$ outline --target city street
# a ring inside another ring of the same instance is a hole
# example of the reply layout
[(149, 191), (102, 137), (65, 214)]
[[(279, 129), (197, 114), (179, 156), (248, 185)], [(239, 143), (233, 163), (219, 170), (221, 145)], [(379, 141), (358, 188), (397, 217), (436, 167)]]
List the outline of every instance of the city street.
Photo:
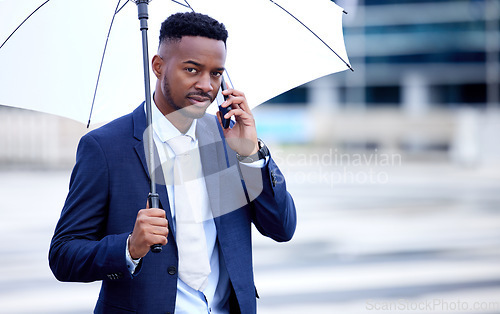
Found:
[[(500, 313), (500, 168), (497, 164), (465, 168), (442, 161), (419, 162), (407, 161), (403, 158), (386, 160), (356, 159), (331, 160), (331, 152), (292, 154), (277, 151), (275, 155), (286, 177), (289, 190), (294, 197), (298, 212), (298, 225), (294, 239), (288, 243), (276, 243), (254, 232), (254, 258), (256, 286), (259, 294), (258, 309), (261, 314), (294, 313)], [(59, 283), (49, 271), (47, 256), (50, 240), (67, 192), (70, 170), (2, 170), (0, 177), (0, 313), (91, 313), (97, 298), (100, 283)]]

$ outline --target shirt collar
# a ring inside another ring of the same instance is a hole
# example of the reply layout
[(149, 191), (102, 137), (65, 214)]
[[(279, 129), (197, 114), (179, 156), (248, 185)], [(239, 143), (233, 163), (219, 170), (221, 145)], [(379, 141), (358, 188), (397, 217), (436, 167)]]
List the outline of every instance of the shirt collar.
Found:
[[(157, 135), (162, 142), (166, 142), (171, 139), (180, 135), (184, 135), (160, 112), (160, 111), (153, 102), (152, 106), (152, 113), (153, 129)], [(188, 130), (185, 135), (189, 136), (196, 141), (196, 130), (197, 120), (194, 118), (193, 122)]]

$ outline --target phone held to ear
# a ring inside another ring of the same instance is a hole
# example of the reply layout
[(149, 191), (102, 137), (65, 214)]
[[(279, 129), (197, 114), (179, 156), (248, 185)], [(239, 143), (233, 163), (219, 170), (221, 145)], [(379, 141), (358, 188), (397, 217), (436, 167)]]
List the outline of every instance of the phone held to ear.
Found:
[[(223, 108), (220, 103), (219, 105), (219, 110), (220, 112), (222, 125), (224, 129), (227, 129), (229, 127), (230, 123), (230, 119), (225, 119), (224, 116), (227, 113), (232, 109), (229, 107)], [(221, 91), (223, 91), (227, 89), (227, 86), (225, 82), (224, 77), (222, 77), (221, 87)], [(228, 96), (224, 95), (223, 96), (225, 102), (228, 98)]]

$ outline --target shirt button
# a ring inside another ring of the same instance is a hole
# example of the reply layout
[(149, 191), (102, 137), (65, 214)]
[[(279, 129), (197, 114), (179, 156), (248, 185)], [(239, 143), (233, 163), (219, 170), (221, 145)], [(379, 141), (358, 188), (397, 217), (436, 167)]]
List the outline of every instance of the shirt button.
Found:
[(169, 266), (167, 269), (168, 274), (173, 275), (175, 275), (177, 271), (176, 267), (174, 266)]

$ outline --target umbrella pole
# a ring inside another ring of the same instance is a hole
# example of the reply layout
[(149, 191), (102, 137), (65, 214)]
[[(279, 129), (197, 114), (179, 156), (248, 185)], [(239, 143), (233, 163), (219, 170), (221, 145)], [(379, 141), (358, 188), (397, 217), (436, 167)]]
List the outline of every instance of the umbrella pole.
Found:
[[(148, 156), (145, 157), (149, 159), (150, 179), (150, 191), (148, 198), (150, 208), (159, 208), (159, 196), (156, 191), (156, 184), (154, 174), (155, 165), (153, 132), (152, 123), (152, 111), (150, 83), (149, 58), (148, 49), (148, 39), (147, 35), (148, 25), (148, 4), (151, 0), (134, 0), (138, 7), (138, 16), (140, 23), (140, 28), (142, 35), (143, 62), (144, 74), (145, 96), (146, 109), (147, 127), (147, 136), (146, 134), (148, 149)], [(151, 252), (158, 253), (162, 251), (162, 247), (159, 243), (151, 246)]]

